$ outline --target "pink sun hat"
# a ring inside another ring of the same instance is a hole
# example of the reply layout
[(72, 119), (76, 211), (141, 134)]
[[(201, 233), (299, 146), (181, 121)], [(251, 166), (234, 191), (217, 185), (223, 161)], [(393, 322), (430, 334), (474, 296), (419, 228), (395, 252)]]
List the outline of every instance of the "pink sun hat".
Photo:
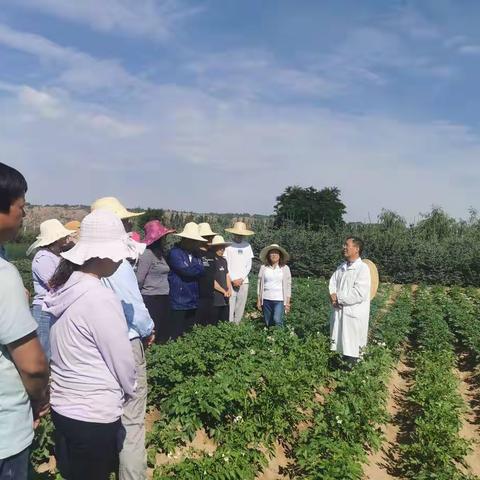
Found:
[(177, 230), (173, 229), (170, 229), (166, 227), (158, 220), (151, 220), (144, 225), (145, 236), (143, 242), (148, 246), (152, 244), (166, 235), (173, 233)]

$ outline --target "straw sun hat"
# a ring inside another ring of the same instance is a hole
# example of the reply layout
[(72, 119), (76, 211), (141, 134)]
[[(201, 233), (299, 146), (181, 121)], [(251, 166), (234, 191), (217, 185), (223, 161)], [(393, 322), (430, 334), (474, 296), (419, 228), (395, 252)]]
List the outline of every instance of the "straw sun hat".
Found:
[(175, 234), (175, 235), (180, 237), (198, 241), (201, 242), (207, 242), (207, 240), (203, 238), (202, 237), (199, 232), (199, 225), (194, 222), (190, 222), (185, 225), (184, 230), (180, 233)]
[(231, 242), (225, 242), (223, 236), (219, 235), (215, 235), (213, 239), (212, 238), (211, 246), (214, 247), (226, 247), (231, 245)]
[(118, 216), (107, 210), (100, 209), (94, 211), (86, 216), (81, 223), (80, 234), (78, 242), (71, 250), (61, 253), (62, 257), (71, 262), (78, 265), (82, 265), (88, 260), (93, 258), (110, 259), (115, 262), (129, 258), (137, 259), (138, 257), (146, 248), (145, 244), (136, 242), (127, 234), (123, 225)]
[(92, 212), (99, 209), (103, 209), (108, 210), (112, 212), (116, 215), (122, 220), (131, 218), (139, 216), (144, 214), (146, 212), (131, 212), (126, 209), (117, 198), (113, 197), (104, 197), (96, 200), (91, 206), (91, 210)]
[(45, 221), (41, 223), (40, 228), (40, 234), (36, 237), (36, 241), (29, 247), (26, 253), (28, 255), (37, 248), (47, 246), (61, 239), (69, 236), (75, 233), (74, 231), (66, 228), (61, 224), (59, 220), (55, 219), (51, 219)]
[(64, 225), (65, 228), (69, 230), (73, 230), (74, 232), (78, 232), (80, 228), (81, 224), (81, 222), (77, 220), (73, 220), (68, 222)]
[(254, 235), (254, 231), (248, 230), (246, 224), (243, 222), (235, 222), (233, 228), (229, 228), (225, 229), (225, 231), (236, 235), (247, 236), (249, 236)]
[(262, 263), (266, 263), (267, 261), (268, 254), (273, 250), (277, 250), (281, 253), (283, 257), (283, 261), (286, 262), (290, 259), (290, 256), (286, 250), (282, 247), (277, 244), (272, 244), (268, 246), (263, 248), (259, 255), (259, 257)]
[(218, 234), (212, 231), (209, 223), (203, 222), (205, 223), (201, 223), (197, 226), (199, 227), (199, 232), (200, 236), (204, 237), (207, 236), (214, 236)]
[(370, 300), (371, 300), (376, 296), (379, 284), (379, 275), (378, 270), (376, 266), (371, 260), (367, 259), (362, 259), (363, 263), (367, 264), (369, 268), (370, 272), (371, 279)]

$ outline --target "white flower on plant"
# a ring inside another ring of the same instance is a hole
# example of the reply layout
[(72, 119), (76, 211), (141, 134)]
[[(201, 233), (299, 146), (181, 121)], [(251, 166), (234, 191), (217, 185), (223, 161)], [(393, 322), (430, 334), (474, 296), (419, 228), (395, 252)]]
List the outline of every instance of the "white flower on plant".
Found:
[(336, 419), (337, 424), (342, 424), (342, 421), (338, 415), (335, 417)]
[(255, 350), (251, 349), (250, 352), (251, 355), (255, 355), (256, 354)]
[(235, 419), (233, 420), (235, 424), (236, 423), (241, 422), (243, 419), (244, 418), (240, 415), (237, 416), (233, 418)]

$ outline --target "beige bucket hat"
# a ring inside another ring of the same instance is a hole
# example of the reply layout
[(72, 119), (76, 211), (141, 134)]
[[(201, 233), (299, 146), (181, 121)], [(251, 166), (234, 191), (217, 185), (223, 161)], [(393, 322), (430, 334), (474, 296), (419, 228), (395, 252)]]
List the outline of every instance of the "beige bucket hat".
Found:
[(378, 270), (376, 266), (371, 260), (367, 259), (362, 259), (363, 263), (367, 264), (369, 268), (371, 277), (371, 279), (370, 300), (372, 300), (376, 296), (379, 284), (379, 275)]
[(223, 237), (224, 236), (219, 235), (215, 235), (213, 239), (212, 238), (211, 246), (214, 247), (225, 246), (223, 247), (230, 246), (231, 244), (231, 242), (226, 242)]
[(77, 265), (82, 265), (91, 258), (108, 258), (115, 262), (130, 258), (136, 260), (140, 254), (144, 252), (146, 245), (135, 241), (127, 234), (123, 225), (119, 217), (112, 212), (105, 209), (98, 209), (87, 215), (81, 223), (80, 234), (79, 240), (74, 247), (66, 252), (61, 253), (62, 257)]
[(209, 223), (203, 222), (205, 223), (201, 223), (197, 226), (199, 227), (199, 232), (200, 236), (204, 237), (207, 236), (214, 236), (218, 234), (212, 231)]
[(278, 250), (283, 256), (283, 261), (286, 262), (290, 259), (290, 256), (286, 250), (282, 247), (277, 244), (272, 244), (268, 246), (263, 248), (259, 255), (259, 257), (262, 263), (266, 263), (269, 252), (273, 250)]
[(207, 242), (207, 240), (202, 237), (199, 233), (199, 225), (194, 222), (188, 222), (184, 227), (183, 231), (181, 233), (173, 234), (180, 237), (198, 241), (201, 242)]
[(246, 223), (238, 221), (240, 222), (235, 222), (233, 228), (229, 228), (225, 229), (225, 231), (236, 235), (247, 236), (255, 235), (253, 231), (247, 229)]
[(40, 224), (40, 234), (36, 237), (36, 241), (30, 245), (26, 252), (29, 256), (31, 252), (37, 248), (47, 246), (63, 238), (73, 235), (75, 231), (65, 228), (58, 219), (50, 219), (45, 221)]
[(108, 210), (112, 212), (116, 215), (122, 220), (139, 216), (144, 214), (146, 212), (131, 212), (126, 209), (117, 198), (113, 197), (104, 197), (99, 199), (92, 203), (91, 208), (92, 212), (99, 209), (103, 209)]

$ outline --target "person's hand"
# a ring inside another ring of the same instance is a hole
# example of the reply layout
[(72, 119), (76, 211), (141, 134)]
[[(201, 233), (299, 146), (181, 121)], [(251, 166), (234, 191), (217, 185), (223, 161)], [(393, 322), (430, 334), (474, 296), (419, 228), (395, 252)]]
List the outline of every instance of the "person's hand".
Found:
[(26, 297), (28, 302), (30, 302), (30, 298), (31, 296), (30, 291), (26, 288), (24, 288)]
[(257, 300), (257, 305), (256, 305), (258, 310), (261, 311), (262, 311), (262, 305), (260, 299)]
[(226, 290), (225, 291), (225, 295), (224, 293), (225, 298), (230, 298), (232, 294), (232, 293), (230, 289)]
[(291, 307), (290, 303), (286, 304), (285, 305), (285, 313), (288, 314), (290, 313)]
[(145, 347), (148, 348), (154, 343), (156, 337), (155, 336), (155, 331), (153, 331), (150, 336), (146, 337), (144, 340)]
[(31, 402), (33, 415), (33, 428), (35, 429), (39, 426), (41, 418), (48, 414), (50, 410), (49, 398), (47, 396), (43, 401)]
[(338, 300), (337, 295), (336, 293), (332, 293), (331, 295), (330, 293), (330, 299), (331, 303), (334, 308), (338, 308)]
[(243, 279), (235, 279), (237, 280), (233, 280), (232, 283), (235, 288), (239, 288), (243, 283)]

